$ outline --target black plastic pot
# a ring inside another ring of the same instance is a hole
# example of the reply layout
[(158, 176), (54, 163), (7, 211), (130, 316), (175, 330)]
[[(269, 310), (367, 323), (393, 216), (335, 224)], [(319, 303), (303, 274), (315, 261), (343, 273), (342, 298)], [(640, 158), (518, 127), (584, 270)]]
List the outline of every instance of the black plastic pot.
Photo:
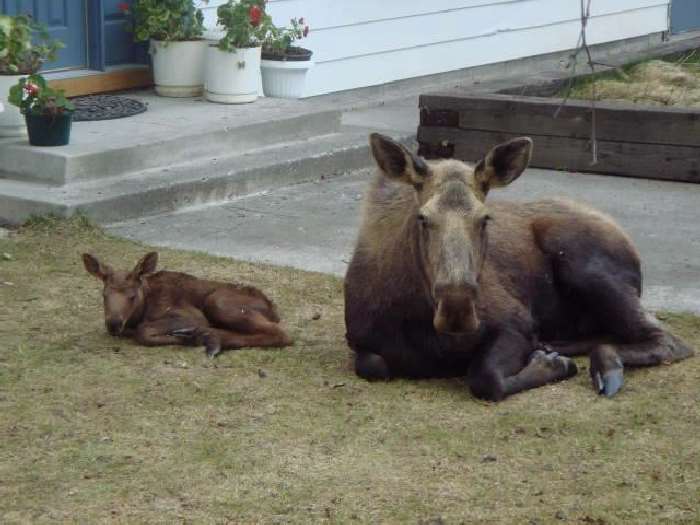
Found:
[(30, 145), (39, 146), (63, 146), (69, 144), (73, 113), (71, 112), (65, 112), (56, 116), (44, 115), (25, 114), (25, 118), (28, 132)]
[(291, 47), (282, 53), (275, 53), (270, 51), (266, 51), (263, 47), (262, 54), (262, 60), (281, 61), (291, 61), (298, 62), (305, 61), (310, 61), (313, 53), (312, 51), (304, 48), (296, 47)]

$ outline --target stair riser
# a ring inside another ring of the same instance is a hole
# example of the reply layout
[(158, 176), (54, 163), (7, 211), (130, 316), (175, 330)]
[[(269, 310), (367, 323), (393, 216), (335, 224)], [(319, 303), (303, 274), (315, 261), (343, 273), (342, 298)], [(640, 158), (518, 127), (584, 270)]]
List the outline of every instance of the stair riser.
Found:
[(371, 165), (368, 146), (359, 146), (334, 152), (330, 154), (237, 173), (229, 177), (211, 178), (194, 182), (189, 182), (165, 188), (159, 188), (135, 194), (117, 197), (76, 207), (72, 211), (79, 211), (99, 223), (110, 223), (134, 218), (171, 212), (191, 207), (226, 202), (244, 195), (316, 179), (322, 175), (332, 176)]
[(60, 203), (44, 202), (35, 200), (3, 195), (0, 194), (0, 224), (19, 224), (34, 216), (40, 216), (53, 215), (63, 217), (70, 215), (71, 213), (68, 207)]

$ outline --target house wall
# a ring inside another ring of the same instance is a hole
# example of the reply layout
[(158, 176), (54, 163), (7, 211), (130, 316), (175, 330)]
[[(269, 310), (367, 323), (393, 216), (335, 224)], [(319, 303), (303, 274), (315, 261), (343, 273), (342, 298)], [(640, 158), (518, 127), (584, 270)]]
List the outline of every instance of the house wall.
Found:
[[(313, 50), (316, 66), (308, 73), (307, 96), (385, 83), (400, 79), (446, 72), (481, 65), (574, 48), (577, 42), (580, 28), (580, 1), (573, 0), (384, 0), (269, 0), (268, 9), (276, 24), (283, 25), (292, 17), (304, 16), (311, 27), (311, 34), (302, 45)], [(619, 40), (667, 30), (669, 0), (593, 0), (588, 35), (590, 44)], [(215, 28), (216, 8), (224, 0), (210, 0), (204, 8), (208, 28)]]

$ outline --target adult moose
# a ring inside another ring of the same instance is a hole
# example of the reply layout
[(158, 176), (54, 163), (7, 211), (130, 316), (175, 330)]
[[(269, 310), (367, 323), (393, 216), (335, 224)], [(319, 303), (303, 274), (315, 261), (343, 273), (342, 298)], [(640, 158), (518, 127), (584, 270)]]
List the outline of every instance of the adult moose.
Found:
[(131, 271), (117, 271), (90, 254), (82, 254), (86, 271), (104, 282), (104, 314), (107, 331), (113, 336), (132, 336), (139, 343), (146, 346), (175, 345), (204, 345), (208, 356), (214, 357), (222, 350), (253, 346), (266, 347), (280, 347), (293, 344), (279, 324), (280, 320), (274, 304), (259, 290), (253, 287), (200, 279), (184, 273), (165, 271), (155, 272), (158, 259), (157, 252), (150, 252), (143, 257)]
[(640, 304), (642, 281), (639, 257), (629, 237), (610, 218), (590, 208), (568, 201), (552, 200), (522, 204), (485, 204), (489, 190), (511, 184), (528, 166), (533, 144), (529, 138), (518, 138), (497, 146), (474, 166), (455, 160), (426, 161), (387, 137), (373, 133), (369, 143), (379, 171), (368, 192), (360, 234), (345, 280), (345, 314), (348, 344), (355, 353), (355, 372), (365, 379), (465, 376), (474, 395), (492, 401), (574, 375), (578, 370), (569, 356), (590, 353), (590, 373), (595, 391), (611, 397), (623, 386), (623, 367), (656, 365), (689, 357), (694, 352), (645, 313)]

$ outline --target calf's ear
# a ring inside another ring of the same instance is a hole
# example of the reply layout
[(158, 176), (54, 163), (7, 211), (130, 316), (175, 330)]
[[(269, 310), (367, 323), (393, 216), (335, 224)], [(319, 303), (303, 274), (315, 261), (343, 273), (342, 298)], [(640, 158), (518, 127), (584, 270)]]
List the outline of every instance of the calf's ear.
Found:
[(146, 274), (149, 274), (155, 272), (157, 266), (158, 260), (158, 252), (149, 252), (140, 259), (132, 271), (132, 275), (138, 278)]
[(429, 170), (427, 164), (423, 159), (389, 137), (376, 133), (370, 134), (370, 143), (372, 154), (379, 168), (384, 175), (393, 180), (410, 184), (419, 189), (429, 175)]
[(82, 256), (83, 263), (85, 268), (88, 273), (104, 281), (106, 281), (112, 273), (113, 271), (110, 266), (99, 261), (98, 258), (88, 253), (84, 253)]
[(518, 178), (527, 167), (531, 159), (533, 143), (529, 137), (519, 137), (496, 146), (477, 164), (474, 171), (476, 180), (480, 185), (485, 196), (491, 188), (506, 186)]

